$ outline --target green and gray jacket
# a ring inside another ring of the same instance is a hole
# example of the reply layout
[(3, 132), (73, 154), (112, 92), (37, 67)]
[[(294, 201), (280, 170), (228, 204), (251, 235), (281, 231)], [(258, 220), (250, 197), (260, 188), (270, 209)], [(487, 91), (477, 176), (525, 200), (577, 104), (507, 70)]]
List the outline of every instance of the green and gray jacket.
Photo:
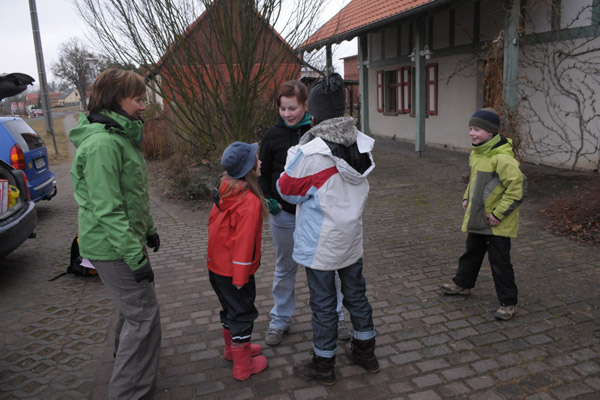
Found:
[(150, 211), (146, 165), (141, 149), (142, 121), (133, 120), (114, 112), (104, 111), (90, 115), (80, 114), (78, 126), (69, 132), (69, 138), (77, 150), (72, 166), (71, 175), (74, 191), (74, 196), (79, 206), (78, 219), (79, 245), (81, 256), (93, 260), (124, 260), (133, 271), (141, 267), (138, 263), (142, 258), (147, 236), (157, 233)]
[[(518, 161), (514, 157), (511, 140), (497, 133), (490, 141), (478, 146), (474, 146), (469, 159), (469, 164), (471, 169), (469, 182), (463, 198), (468, 202), (461, 231), (473, 233), (509, 237), (517, 237), (519, 218), (519, 206), (525, 197), (527, 189), (527, 181), (520, 169)], [(490, 226), (487, 218), (491, 212), (501, 222), (495, 227)]]

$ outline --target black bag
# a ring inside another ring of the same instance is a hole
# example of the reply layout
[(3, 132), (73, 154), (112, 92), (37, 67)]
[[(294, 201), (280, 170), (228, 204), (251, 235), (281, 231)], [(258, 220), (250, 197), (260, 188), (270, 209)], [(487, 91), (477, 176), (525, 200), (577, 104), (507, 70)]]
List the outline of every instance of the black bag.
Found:
[(81, 265), (82, 261), (82, 257), (80, 256), (78, 242), (78, 234), (72, 241), (70, 258), (70, 262), (67, 268), (67, 271), (56, 276), (48, 281), (53, 281), (65, 275), (69, 274), (73, 274), (79, 276), (93, 276), (97, 275), (97, 271), (94, 269), (88, 268)]

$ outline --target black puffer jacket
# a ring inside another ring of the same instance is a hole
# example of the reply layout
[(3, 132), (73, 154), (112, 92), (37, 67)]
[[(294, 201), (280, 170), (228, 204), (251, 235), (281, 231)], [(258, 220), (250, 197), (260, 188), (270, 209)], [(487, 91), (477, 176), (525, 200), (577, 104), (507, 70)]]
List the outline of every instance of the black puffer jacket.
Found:
[(306, 125), (293, 129), (286, 126), (282, 118), (279, 117), (275, 124), (265, 132), (260, 146), (261, 174), (259, 181), (263, 194), (267, 199), (272, 198), (276, 199), (281, 205), (283, 210), (290, 213), (295, 214), (296, 206), (289, 203), (281, 199), (276, 187), (277, 180), (284, 170), (287, 154), (289, 148), (298, 144), (301, 136), (310, 129), (311, 125)]

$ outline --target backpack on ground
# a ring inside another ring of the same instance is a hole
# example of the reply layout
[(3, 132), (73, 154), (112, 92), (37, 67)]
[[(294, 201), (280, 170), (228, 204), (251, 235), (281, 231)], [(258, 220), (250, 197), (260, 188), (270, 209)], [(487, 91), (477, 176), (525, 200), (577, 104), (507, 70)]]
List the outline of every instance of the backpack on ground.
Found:
[(93, 276), (97, 275), (97, 271), (94, 269), (86, 267), (82, 265), (82, 258), (79, 252), (78, 235), (76, 235), (72, 242), (70, 256), (70, 262), (67, 268), (67, 271), (58, 275), (48, 281), (53, 281), (65, 275), (69, 274), (73, 274), (79, 276)]

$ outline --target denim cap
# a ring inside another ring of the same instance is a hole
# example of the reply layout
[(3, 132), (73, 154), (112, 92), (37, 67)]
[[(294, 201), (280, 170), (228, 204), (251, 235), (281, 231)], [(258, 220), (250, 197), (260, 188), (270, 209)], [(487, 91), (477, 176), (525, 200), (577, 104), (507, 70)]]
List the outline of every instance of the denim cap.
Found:
[(221, 165), (230, 177), (237, 179), (243, 178), (254, 166), (256, 162), (256, 157), (258, 146), (257, 142), (250, 144), (237, 141), (230, 144), (223, 153), (221, 161)]

